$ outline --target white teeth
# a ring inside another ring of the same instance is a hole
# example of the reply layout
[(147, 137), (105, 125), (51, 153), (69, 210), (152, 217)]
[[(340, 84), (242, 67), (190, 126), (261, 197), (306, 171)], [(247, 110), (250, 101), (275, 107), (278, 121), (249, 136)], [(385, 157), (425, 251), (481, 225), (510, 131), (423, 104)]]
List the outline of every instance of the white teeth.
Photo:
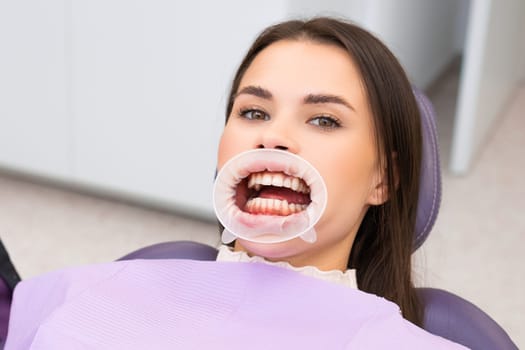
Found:
[(297, 178), (293, 178), (292, 183), (292, 190), (297, 191), (298, 191), (299, 187), (299, 179)]
[(267, 203), (266, 208), (270, 211), (272, 211), (274, 207), (275, 200), (271, 199), (267, 201)]
[(278, 215), (285, 216), (297, 213), (303, 211), (309, 206), (305, 204), (288, 203), (286, 200), (270, 199), (257, 197), (249, 200), (246, 204), (244, 210), (250, 213), (256, 214), (273, 215)]
[(249, 179), (248, 184), (248, 188), (250, 188), (254, 187), (255, 183), (256, 184), (255, 180), (255, 176), (251, 176)]
[(262, 179), (262, 185), (263, 185), (267, 186), (272, 184), (272, 176), (270, 174), (266, 173), (266, 175), (265, 173)]
[(296, 177), (289, 176), (282, 173), (261, 172), (263, 173), (255, 173), (250, 175), (248, 181), (248, 188), (252, 188), (258, 191), (261, 189), (261, 186), (270, 186), (283, 187), (291, 189), (297, 192), (308, 194), (310, 191), (309, 187), (304, 183), (304, 181)]
[(283, 185), (283, 180), (282, 176), (273, 176), (272, 183), (272, 185), (278, 187), (282, 187)]
[(266, 212), (267, 207), (268, 203), (268, 201), (261, 198), (260, 204), (260, 208), (262, 212)]
[(291, 212), (289, 204), (285, 199), (284, 201), (282, 201), (281, 215), (286, 216), (291, 214)]
[(279, 212), (281, 210), (282, 206), (282, 202), (283, 201), (275, 199), (277, 200), (274, 200), (274, 209)]

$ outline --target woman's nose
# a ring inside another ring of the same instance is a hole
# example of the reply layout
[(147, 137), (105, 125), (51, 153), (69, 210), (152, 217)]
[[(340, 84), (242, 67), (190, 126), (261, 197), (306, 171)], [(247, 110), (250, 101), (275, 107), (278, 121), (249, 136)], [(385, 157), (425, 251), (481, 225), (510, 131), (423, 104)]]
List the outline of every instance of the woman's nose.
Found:
[(261, 133), (259, 142), (256, 148), (277, 149), (287, 151), (294, 153), (298, 153), (299, 149), (298, 144), (289, 129), (281, 125), (282, 126), (273, 125), (273, 126), (266, 128)]
[(264, 145), (265, 144), (261, 144), (257, 147), (260, 148), (271, 148), (287, 151), (289, 148), (287, 146), (281, 145), (277, 145), (273, 147), (269, 147)]

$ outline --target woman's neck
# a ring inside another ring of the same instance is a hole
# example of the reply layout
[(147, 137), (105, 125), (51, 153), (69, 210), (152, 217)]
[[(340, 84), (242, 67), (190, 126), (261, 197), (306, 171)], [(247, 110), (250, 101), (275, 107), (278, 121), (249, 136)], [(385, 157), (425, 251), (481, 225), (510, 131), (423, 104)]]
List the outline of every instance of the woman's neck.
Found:
[(242, 251), (246, 253), (250, 256), (258, 255), (264, 258), (268, 261), (275, 262), (284, 261), (297, 268), (308, 266), (313, 266), (323, 271), (339, 270), (343, 272), (349, 268), (347, 266), (353, 240), (353, 236), (351, 240), (348, 239), (337, 244), (307, 250), (293, 255), (271, 256), (271, 254), (256, 254), (243, 246), (241, 242), (237, 241), (234, 247), (234, 251)]

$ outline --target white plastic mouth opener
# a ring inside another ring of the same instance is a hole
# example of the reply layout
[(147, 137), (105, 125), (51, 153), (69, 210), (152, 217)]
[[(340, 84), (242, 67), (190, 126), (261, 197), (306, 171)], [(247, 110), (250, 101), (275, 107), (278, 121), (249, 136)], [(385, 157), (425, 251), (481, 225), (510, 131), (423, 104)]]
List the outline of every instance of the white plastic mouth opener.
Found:
[[(222, 234), (222, 243), (229, 243), (237, 238), (260, 243), (275, 243), (290, 240), (300, 236), (304, 241), (312, 243), (316, 241), (317, 235), (314, 227), (322, 215), (326, 207), (327, 199), (327, 191), (326, 186), (320, 174), (309, 162), (298, 156), (285, 151), (270, 149), (258, 149), (244, 152), (237, 155), (226, 162), (219, 172), (215, 181), (213, 193), (213, 199), (214, 209), (218, 219), (225, 228)], [(305, 183), (309, 190), (310, 202), (304, 210), (287, 215), (281, 215), (253, 214), (240, 208), (246, 204), (246, 199), (242, 200), (239, 208), (238, 194), (241, 186), (246, 186), (247, 180), (250, 175), (263, 172), (270, 173), (279, 173), (285, 176), (299, 179)]]

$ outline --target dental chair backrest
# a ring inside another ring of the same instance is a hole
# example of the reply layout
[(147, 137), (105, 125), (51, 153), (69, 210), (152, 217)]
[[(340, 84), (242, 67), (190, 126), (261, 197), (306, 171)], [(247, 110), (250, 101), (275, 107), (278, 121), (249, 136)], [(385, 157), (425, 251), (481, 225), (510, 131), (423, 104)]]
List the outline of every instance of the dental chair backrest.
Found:
[(9, 319), (11, 300), (12, 302), (12, 296), (15, 285), (20, 281), (20, 277), (12, 264), (8, 254), (1, 240), (0, 241), (0, 348), (2, 350), (6, 339)]
[[(471, 303), (447, 291), (431, 288), (418, 288), (418, 293), (424, 307), (424, 319), (423, 328), (432, 333), (464, 345), (472, 349), (488, 350), (493, 349), (507, 350), (518, 349), (507, 334), (493, 319), (480, 309)], [(419, 105), (422, 121), (423, 145), (423, 154), (416, 228), (416, 235), (414, 239), (414, 251), (421, 246), (426, 239), (434, 224), (438, 213), (441, 199), (441, 179), (439, 151), (435, 121), (435, 114), (432, 105), (425, 95), (416, 89), (414, 93)]]
[[(517, 348), (505, 331), (492, 319), (488, 315), (471, 303), (453, 294), (443, 290), (431, 288), (418, 288), (418, 292), (424, 307), (424, 319), (423, 328), (432, 333), (464, 345), (472, 349), (487, 350), (509, 350)], [(417, 99), (420, 109), (422, 121), (423, 143), (423, 154), (420, 189), (414, 245), (414, 251), (421, 246), (426, 239), (434, 224), (438, 213), (441, 200), (441, 179), (440, 164), (437, 134), (432, 105), (425, 95), (416, 89), (414, 93)], [(217, 249), (201, 243), (185, 241), (162, 243), (147, 247), (136, 251), (125, 256), (120, 260), (137, 259), (164, 259), (169, 258), (203, 260), (215, 260), (217, 255)]]

